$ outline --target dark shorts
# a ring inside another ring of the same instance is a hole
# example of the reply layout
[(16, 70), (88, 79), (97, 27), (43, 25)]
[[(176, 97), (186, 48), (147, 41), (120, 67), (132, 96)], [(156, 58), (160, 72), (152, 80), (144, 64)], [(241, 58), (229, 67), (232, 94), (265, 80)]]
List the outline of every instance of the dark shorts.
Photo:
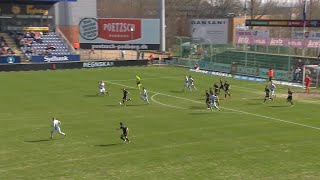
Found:
[(292, 96), (291, 96), (287, 98), (287, 101), (292, 101)]
[(128, 97), (127, 96), (123, 96), (123, 100), (126, 100)]
[(264, 96), (267, 98), (271, 97), (269, 95), (269, 94)]
[(206, 98), (206, 103), (209, 103), (210, 100), (208, 99), (210, 98)]
[(137, 85), (141, 84), (140, 80), (139, 82), (138, 80)]
[(269, 81), (272, 81), (272, 77), (270, 75), (269, 77)]

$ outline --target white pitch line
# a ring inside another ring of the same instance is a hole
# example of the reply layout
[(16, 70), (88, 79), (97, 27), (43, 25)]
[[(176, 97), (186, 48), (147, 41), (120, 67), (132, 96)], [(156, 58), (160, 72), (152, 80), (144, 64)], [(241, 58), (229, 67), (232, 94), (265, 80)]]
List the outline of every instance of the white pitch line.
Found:
[[(236, 112), (240, 113), (254, 116), (267, 119), (281, 122), (294, 125), (300, 126), (313, 129), (320, 130), (320, 128), (318, 127), (307, 125), (290, 121), (285, 120), (277, 118), (275, 118), (258, 114), (248, 112), (235, 109), (230, 108), (220, 107), (220, 108)], [(166, 96), (175, 98), (192, 102), (199, 103), (203, 104), (203, 102), (201, 102), (194, 100), (181, 97), (167, 94), (149, 90), (149, 92), (157, 94), (160, 94)], [(111, 82), (108, 83), (124, 87), (136, 89), (135, 87), (129, 86), (122, 84)]]
[(157, 147), (150, 148), (136, 149), (137, 150), (124, 151), (126, 152), (122, 151), (113, 153), (98, 155), (88, 157), (76, 158), (64, 160), (60, 160), (55, 162), (49, 162), (40, 164), (23, 166), (19, 167), (15, 167), (6, 169), (0, 169), (0, 172), (3, 173), (14, 170), (22, 170), (27, 168), (31, 168), (45, 166), (55, 164), (67, 163), (71, 162), (84, 160), (97, 158), (108, 157), (117, 155), (134, 153), (138, 152), (156, 150), (167, 149), (189, 145), (199, 144), (202, 142), (198, 141), (195, 141), (197, 142), (192, 142), (179, 144), (175, 144)]
[[(178, 77), (174, 77), (170, 76), (168, 77), (164, 77), (150, 78), (144, 78), (140, 80), (149, 80), (164, 79), (178, 79)], [(124, 79), (120, 80), (109, 80), (105, 82), (111, 81), (115, 82), (114, 81), (118, 82), (133, 81), (137, 79), (129, 79), (123, 80)]]
[[(159, 93), (155, 94), (152, 96), (151, 95), (151, 100), (154, 102), (163, 106), (165, 106), (178, 109), (186, 110), (190, 110), (191, 109), (187, 108), (176, 106), (163, 103), (159, 102), (154, 99), (155, 95), (156, 96), (160, 94)], [(210, 111), (208, 110), (193, 110), (193, 111), (208, 112)], [(242, 113), (234, 112), (221, 112), (224, 113), (235, 113), (240, 114)], [(219, 113), (221, 113), (220, 111)]]

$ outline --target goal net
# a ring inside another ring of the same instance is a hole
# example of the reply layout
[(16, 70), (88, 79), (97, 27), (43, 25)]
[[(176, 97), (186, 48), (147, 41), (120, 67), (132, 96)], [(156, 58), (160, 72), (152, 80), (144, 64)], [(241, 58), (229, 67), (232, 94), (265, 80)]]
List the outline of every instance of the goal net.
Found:
[(320, 84), (319, 79), (320, 81), (320, 64), (318, 65), (304, 65), (303, 70), (303, 82), (302, 80), (303, 86), (305, 81), (306, 76), (307, 74), (310, 78), (311, 77), (312, 82), (311, 83), (311, 87), (318, 88)]

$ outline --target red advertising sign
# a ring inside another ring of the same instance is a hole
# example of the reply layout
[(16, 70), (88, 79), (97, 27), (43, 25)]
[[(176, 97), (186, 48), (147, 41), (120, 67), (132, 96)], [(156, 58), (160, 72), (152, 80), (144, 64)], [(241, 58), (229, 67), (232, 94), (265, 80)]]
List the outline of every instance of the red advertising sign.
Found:
[(99, 37), (106, 40), (117, 41), (129, 41), (139, 39), (141, 38), (141, 20), (139, 19), (98, 19), (98, 21)]

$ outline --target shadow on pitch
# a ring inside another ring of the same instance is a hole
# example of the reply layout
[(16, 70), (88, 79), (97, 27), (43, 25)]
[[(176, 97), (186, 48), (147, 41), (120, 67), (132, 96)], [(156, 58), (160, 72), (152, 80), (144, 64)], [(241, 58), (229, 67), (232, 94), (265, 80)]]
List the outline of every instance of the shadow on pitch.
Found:
[(178, 90), (180, 91), (174, 90), (168, 92), (175, 93), (184, 93), (186, 91), (182, 90)]
[(111, 104), (113, 105), (110, 104), (105, 106), (112, 107), (119, 107), (121, 105), (117, 104)]
[(96, 145), (94, 146), (103, 147), (107, 147), (111, 146), (120, 145), (120, 143), (113, 143), (111, 144), (102, 144)]
[(40, 139), (38, 140), (28, 140), (23, 142), (31, 143), (44, 142), (55, 140), (57, 139)]
[(274, 108), (287, 107), (291, 107), (287, 105), (270, 105), (272, 106), (267, 106), (270, 107)]
[(98, 97), (104, 97), (104, 96), (97, 94), (91, 94), (89, 95), (83, 95), (86, 97), (91, 97), (89, 98)]

